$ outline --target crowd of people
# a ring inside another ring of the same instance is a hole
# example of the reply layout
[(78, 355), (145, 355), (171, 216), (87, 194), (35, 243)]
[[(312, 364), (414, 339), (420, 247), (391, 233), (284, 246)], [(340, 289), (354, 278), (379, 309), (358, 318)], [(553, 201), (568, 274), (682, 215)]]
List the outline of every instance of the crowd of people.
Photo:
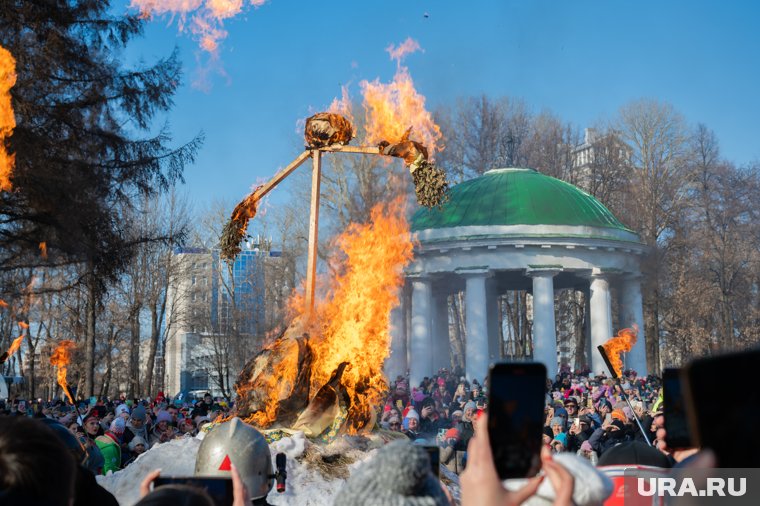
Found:
[[(378, 426), (387, 431), (400, 433), (395, 443), (386, 446), (365, 472), (353, 473), (348, 485), (339, 492), (335, 504), (358, 504), (352, 494), (374, 487), (380, 487), (378, 494), (400, 493), (398, 487), (422, 490), (420, 483), (402, 484), (416, 476), (423, 479), (417, 470), (399, 474), (387, 484), (378, 482), (387, 470), (376, 469), (385, 460), (398, 471), (427, 458), (419, 445), (438, 445), (441, 464), (461, 478), (463, 504), (501, 504), (534, 495), (542, 479), (530, 480), (517, 490), (510, 492), (501, 486), (494, 469), (485, 426), (488, 407), (487, 384), (476, 380), (468, 381), (459, 370), (443, 370), (410, 388), (407, 377), (398, 377), (391, 384), (383, 405), (378, 407)], [(115, 505), (113, 497), (95, 483), (93, 476), (123, 469), (149, 449), (176, 438), (193, 437), (207, 424), (229, 419), (235, 406), (207, 394), (196, 401), (166, 398), (160, 392), (155, 398), (144, 400), (101, 400), (81, 401), (72, 408), (63, 403), (7, 401), (0, 406), (0, 441), (0, 471), (10, 472), (19, 461), (6, 458), (19, 434), (31, 434), (24, 420), (39, 421), (57, 432), (74, 457), (76, 471), (73, 477), (75, 504)], [(547, 379), (544, 416), (542, 463), (543, 473), (552, 483), (557, 505), (574, 504), (573, 484), (583, 476), (596, 473), (594, 466), (619, 463), (612, 457), (623, 442), (653, 441), (659, 459), (647, 464), (670, 468), (674, 461), (662, 438), (663, 428), (661, 382), (657, 377), (638, 377), (634, 371), (626, 371), (623, 380), (615, 381), (583, 371), (562, 369), (553, 381)], [(427, 483), (426, 494), (435, 499), (435, 504), (448, 504), (452, 501), (445, 487)], [(158, 473), (146, 477), (143, 494), (155, 498), (171, 493), (166, 488), (158, 495), (150, 492), (149, 483)], [(15, 478), (0, 480), (0, 497)], [(172, 493), (186, 495), (193, 492), (179, 488)], [(245, 495), (237, 476), (237, 495)], [(582, 470), (573, 475), (570, 471), (574, 468)], [(18, 432), (18, 423), (27, 428)], [(562, 460), (566, 456), (576, 460)]]
[(86, 451), (85, 467), (93, 474), (105, 474), (125, 468), (150, 448), (179, 437), (194, 437), (204, 425), (229, 416), (230, 406), (226, 400), (215, 398), (209, 393), (196, 400), (168, 399), (160, 391), (155, 398), (142, 400), (124, 399), (115, 400), (95, 399), (80, 401), (74, 406), (70, 406), (62, 401), (46, 402), (39, 400), (32, 403), (16, 399), (6, 401), (0, 400), (0, 415), (15, 416), (24, 416), (59, 422), (73, 435)]
[[(623, 381), (618, 381), (579, 370), (575, 371), (563, 368), (553, 381), (547, 380), (547, 389), (543, 441), (554, 453), (571, 452), (583, 457), (595, 464), (609, 448), (628, 441), (649, 441), (659, 445), (667, 458), (667, 451), (662, 442), (657, 442), (657, 429), (664, 425), (660, 410), (661, 401), (661, 381), (653, 376), (641, 378), (633, 371), (625, 371)], [(407, 378), (398, 377), (391, 385), (380, 420), (381, 427), (388, 430), (402, 432), (415, 442), (422, 444), (435, 444), (439, 446), (441, 462), (450, 470), (458, 474), (463, 470), (467, 460), (467, 446), (474, 433), (473, 422), (480, 413), (487, 411), (488, 402), (485, 382), (481, 384), (476, 378), (470, 383), (460, 371), (443, 369), (433, 376), (424, 378), (420, 385), (410, 388)], [(638, 427), (635, 416), (641, 421), (644, 433)]]

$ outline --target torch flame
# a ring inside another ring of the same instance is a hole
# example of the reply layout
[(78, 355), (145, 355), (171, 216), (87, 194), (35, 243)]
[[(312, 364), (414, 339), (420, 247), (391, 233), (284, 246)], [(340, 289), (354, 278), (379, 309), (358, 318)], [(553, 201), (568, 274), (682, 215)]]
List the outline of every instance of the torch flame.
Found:
[(5, 308), (9, 307), (9, 304), (5, 301), (2, 299), (0, 299), (0, 308)]
[(26, 330), (29, 328), (29, 324), (23, 321), (18, 321), (17, 324), (22, 330)]
[(70, 393), (67, 382), (67, 366), (70, 361), (70, 351), (76, 344), (70, 340), (63, 340), (57, 346), (50, 358), (50, 364), (58, 367), (57, 374), (57, 381), (71, 404), (75, 404)]
[(609, 360), (615, 371), (617, 377), (622, 376), (622, 372), (623, 362), (621, 356), (621, 352), (629, 352), (636, 343), (639, 327), (634, 323), (631, 328), (622, 329), (618, 331), (618, 335), (613, 337), (602, 345)]
[(19, 349), (26, 334), (23, 334), (18, 337), (14, 339), (9, 348), (3, 355), (4, 359), (0, 360), (0, 363), (4, 362), (12, 356)]
[[(383, 84), (377, 79), (371, 82), (365, 81), (359, 82), (363, 95), (363, 104), (365, 112), (366, 143), (377, 144), (384, 140), (393, 145), (401, 140), (410, 127), (414, 131), (415, 140), (427, 147), (431, 160), (435, 153), (443, 149), (442, 141), (443, 137), (440, 128), (434, 121), (431, 114), (425, 107), (426, 98), (415, 89), (413, 80), (407, 68), (399, 65), (391, 83)], [(410, 47), (420, 47), (415, 41), (409, 39), (398, 48), (389, 47), (392, 58), (401, 58), (410, 51)]]
[(43, 259), (47, 259), (47, 245), (45, 241), (39, 243), (40, 254)]
[(0, 190), (5, 191), (12, 191), (12, 185), (10, 180), (15, 164), (15, 155), (7, 152), (5, 141), (12, 133), (16, 125), (11, 102), (10, 89), (16, 84), (15, 60), (9, 51), (0, 46)]

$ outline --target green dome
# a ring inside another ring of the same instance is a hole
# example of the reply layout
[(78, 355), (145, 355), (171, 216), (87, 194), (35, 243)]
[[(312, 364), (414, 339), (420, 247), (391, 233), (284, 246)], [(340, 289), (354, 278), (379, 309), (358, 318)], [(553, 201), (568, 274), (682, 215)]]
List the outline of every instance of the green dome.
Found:
[(599, 228), (630, 232), (608, 209), (592, 196), (571, 184), (527, 168), (507, 168), (490, 170), (481, 176), (450, 187), (448, 202), (440, 209), (420, 208), (412, 217), (411, 228), (413, 232), (452, 227), (530, 225), (545, 225)]

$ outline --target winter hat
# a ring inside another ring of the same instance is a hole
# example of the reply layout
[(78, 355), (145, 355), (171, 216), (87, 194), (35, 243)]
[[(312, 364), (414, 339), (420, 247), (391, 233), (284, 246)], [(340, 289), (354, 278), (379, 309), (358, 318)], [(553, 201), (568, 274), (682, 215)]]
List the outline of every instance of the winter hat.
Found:
[(588, 452), (593, 451), (593, 449), (589, 441), (587, 440), (581, 444), (580, 448), (582, 451), (586, 451)]
[(94, 418), (99, 421), (98, 411), (96, 410), (91, 410), (83, 417), (82, 422), (83, 427), (87, 422), (89, 419)]
[(131, 418), (135, 420), (144, 421), (145, 421), (146, 417), (146, 413), (145, 408), (141, 406), (137, 406), (131, 413)]
[(129, 414), (129, 408), (128, 406), (124, 404), (119, 404), (121, 405), (116, 406), (115, 411), (116, 416), (118, 417), (124, 414)]
[(110, 425), (109, 431), (117, 435), (120, 435), (124, 433), (126, 424), (122, 417), (116, 417)]
[(564, 433), (560, 433), (554, 437), (554, 441), (558, 441), (559, 442), (565, 447), (567, 447), (567, 435)]
[(441, 377), (439, 377), (437, 381), (437, 384), (440, 386), (445, 386), (445, 380)]
[[(552, 455), (552, 460), (563, 466), (574, 477), (574, 485), (572, 499), (572, 503), (579, 506), (587, 506), (603, 504), (605, 500), (613, 491), (613, 484), (611, 480), (584, 458), (571, 453), (564, 452)], [(536, 494), (527, 499), (521, 506), (551, 506), (554, 502), (556, 495), (550, 480), (545, 479), (540, 485)], [(516, 479), (503, 482), (508, 490), (515, 491), (526, 485), (527, 479)]]
[(568, 413), (564, 407), (560, 407), (562, 408), (556, 408), (554, 411), (554, 416), (557, 417), (562, 417), (566, 419), (568, 418)]
[(136, 436), (129, 442), (128, 447), (130, 451), (134, 451), (134, 449), (138, 444), (142, 444), (147, 449), (148, 446), (145, 440), (145, 439), (140, 436)]
[(421, 390), (415, 390), (412, 396), (414, 401), (417, 402), (421, 402), (426, 398), (425, 393)]
[(400, 423), (400, 420), (398, 416), (394, 415), (388, 419), (388, 423), (389, 425), (395, 423)]
[(386, 404), (384, 407), (384, 412), (390, 412), (392, 408), (390, 404)]
[(461, 418), (463, 415), (463, 411), (461, 410), (456, 410), (450, 414), (452, 419), (456, 416), (458, 416)]
[(627, 423), (628, 419), (622, 409), (616, 409), (611, 412), (611, 417), (615, 420), (619, 420), (624, 423)]
[(420, 418), (418, 413), (417, 412), (414, 408), (411, 408), (407, 413), (405, 417), (405, 419), (410, 419), (415, 418), (418, 422)]
[(369, 506), (393, 505), (404, 506), (448, 506), (449, 502), (437, 478), (431, 473), (429, 457), (424, 449), (404, 440), (396, 440), (379, 449), (375, 457), (367, 461), (352, 473), (349, 478), (339, 491), (333, 504), (337, 506), (352, 506), (358, 504)]
[(550, 427), (557, 425), (564, 427), (565, 423), (564, 419), (556, 416), (552, 418), (550, 423)]
[(465, 412), (469, 409), (475, 410), (478, 408), (477, 407), (474, 401), (467, 401), (463, 409)]
[(170, 423), (172, 420), (172, 416), (167, 412), (169, 411), (161, 410), (157, 413), (156, 420), (156, 424), (163, 422), (165, 422)]

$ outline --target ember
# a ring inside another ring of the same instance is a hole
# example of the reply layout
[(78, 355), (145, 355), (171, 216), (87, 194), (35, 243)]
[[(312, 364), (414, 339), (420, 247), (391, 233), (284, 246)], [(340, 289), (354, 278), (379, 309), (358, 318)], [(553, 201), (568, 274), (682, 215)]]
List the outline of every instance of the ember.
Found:
[(16, 81), (15, 66), (15, 60), (9, 51), (0, 46), (0, 190), (5, 191), (12, 191), (11, 177), (15, 162), (15, 155), (9, 154), (6, 148), (6, 140), (12, 133), (16, 125), (13, 111), (11, 101), (10, 89), (14, 86)]
[(57, 346), (50, 358), (50, 364), (58, 367), (57, 374), (57, 382), (60, 386), (71, 404), (75, 404), (70, 393), (67, 382), (67, 366), (70, 361), (70, 351), (76, 344), (70, 340), (63, 340)]

